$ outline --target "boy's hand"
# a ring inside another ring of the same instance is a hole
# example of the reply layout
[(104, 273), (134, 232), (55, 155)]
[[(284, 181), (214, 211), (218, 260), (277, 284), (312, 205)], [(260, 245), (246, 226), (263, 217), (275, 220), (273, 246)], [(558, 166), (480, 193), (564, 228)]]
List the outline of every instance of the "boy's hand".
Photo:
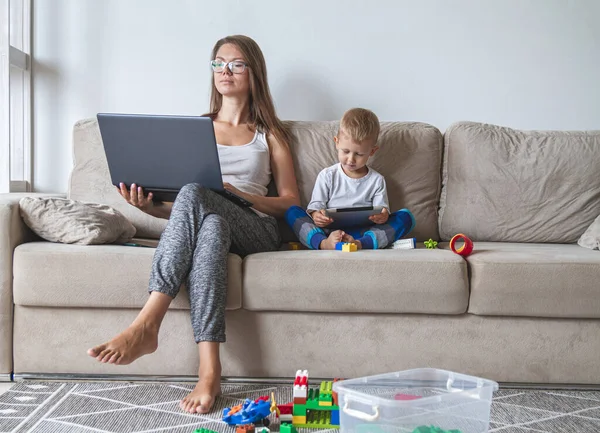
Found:
[(389, 213), (387, 209), (383, 208), (380, 214), (373, 215), (369, 217), (370, 220), (376, 224), (385, 224), (387, 221), (389, 217)]
[(318, 227), (325, 227), (333, 222), (333, 220), (329, 217), (327, 215), (324, 209), (320, 209), (322, 210), (314, 211), (311, 216), (313, 220)]

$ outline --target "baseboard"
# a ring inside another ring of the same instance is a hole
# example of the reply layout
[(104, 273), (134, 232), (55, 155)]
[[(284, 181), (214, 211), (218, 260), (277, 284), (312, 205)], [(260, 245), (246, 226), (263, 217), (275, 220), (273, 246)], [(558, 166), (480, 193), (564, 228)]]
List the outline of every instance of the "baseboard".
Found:
[[(36, 380), (65, 381), (124, 381), (147, 382), (196, 382), (198, 377), (190, 376), (162, 376), (140, 375), (101, 375), (79, 374), (54, 374), (32, 373), (20, 373), (14, 375), (13, 381)], [(600, 384), (556, 384), (499, 382), (500, 388), (521, 389), (556, 390), (596, 391), (600, 391)], [(293, 378), (262, 378), (240, 377), (223, 377), (221, 382), (228, 383), (251, 383), (284, 384), (289, 384), (293, 383)], [(323, 380), (331, 380), (331, 378), (311, 378), (312, 383), (318, 383)], [(10, 381), (10, 375), (8, 375), (6, 381)], [(0, 381), (2, 381), (2, 375), (0, 375)]]
[[(74, 374), (54, 373), (50, 374), (40, 373), (17, 373), (13, 375), (15, 381), (34, 380), (67, 381), (125, 381), (148, 382), (189, 382), (194, 383), (199, 379), (195, 376), (164, 376), (142, 375), (114, 375)], [(222, 377), (222, 383), (246, 383), (293, 384), (294, 377), (286, 378), (261, 378), (239, 377)], [(323, 380), (330, 380), (332, 379), (310, 378), (316, 382)]]
[(0, 382), (10, 382), (14, 379), (12, 379), (12, 374), (8, 373), (6, 374), (0, 374)]

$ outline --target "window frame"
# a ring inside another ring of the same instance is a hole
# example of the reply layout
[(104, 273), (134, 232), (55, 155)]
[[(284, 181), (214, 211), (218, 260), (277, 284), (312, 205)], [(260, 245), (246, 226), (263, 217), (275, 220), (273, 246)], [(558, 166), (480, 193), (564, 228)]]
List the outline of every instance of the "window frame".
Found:
[(32, 143), (31, 76), (31, 0), (0, 0), (0, 193), (13, 192), (27, 192), (32, 190)]

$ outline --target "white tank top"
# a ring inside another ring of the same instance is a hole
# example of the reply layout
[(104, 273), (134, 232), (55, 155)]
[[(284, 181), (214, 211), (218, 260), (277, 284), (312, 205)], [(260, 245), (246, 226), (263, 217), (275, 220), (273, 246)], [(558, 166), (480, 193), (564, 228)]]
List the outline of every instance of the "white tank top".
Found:
[(251, 142), (244, 145), (234, 146), (217, 144), (223, 181), (229, 183), (244, 192), (251, 194), (262, 196), (266, 196), (268, 191), (267, 187), (271, 180), (270, 153), (265, 134), (257, 130)]

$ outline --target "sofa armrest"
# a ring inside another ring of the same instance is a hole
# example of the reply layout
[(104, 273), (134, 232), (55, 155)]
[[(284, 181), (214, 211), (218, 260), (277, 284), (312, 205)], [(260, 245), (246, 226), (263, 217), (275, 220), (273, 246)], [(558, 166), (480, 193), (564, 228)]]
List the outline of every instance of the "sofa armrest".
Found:
[(19, 200), (25, 196), (42, 197), (64, 197), (66, 195), (50, 194), (20, 193), (10, 194), (0, 194), (0, 375), (12, 372), (12, 317), (13, 305), (12, 296), (13, 266), (13, 257), (14, 249), (20, 244), (36, 239), (36, 235), (24, 224), (19, 211)]

